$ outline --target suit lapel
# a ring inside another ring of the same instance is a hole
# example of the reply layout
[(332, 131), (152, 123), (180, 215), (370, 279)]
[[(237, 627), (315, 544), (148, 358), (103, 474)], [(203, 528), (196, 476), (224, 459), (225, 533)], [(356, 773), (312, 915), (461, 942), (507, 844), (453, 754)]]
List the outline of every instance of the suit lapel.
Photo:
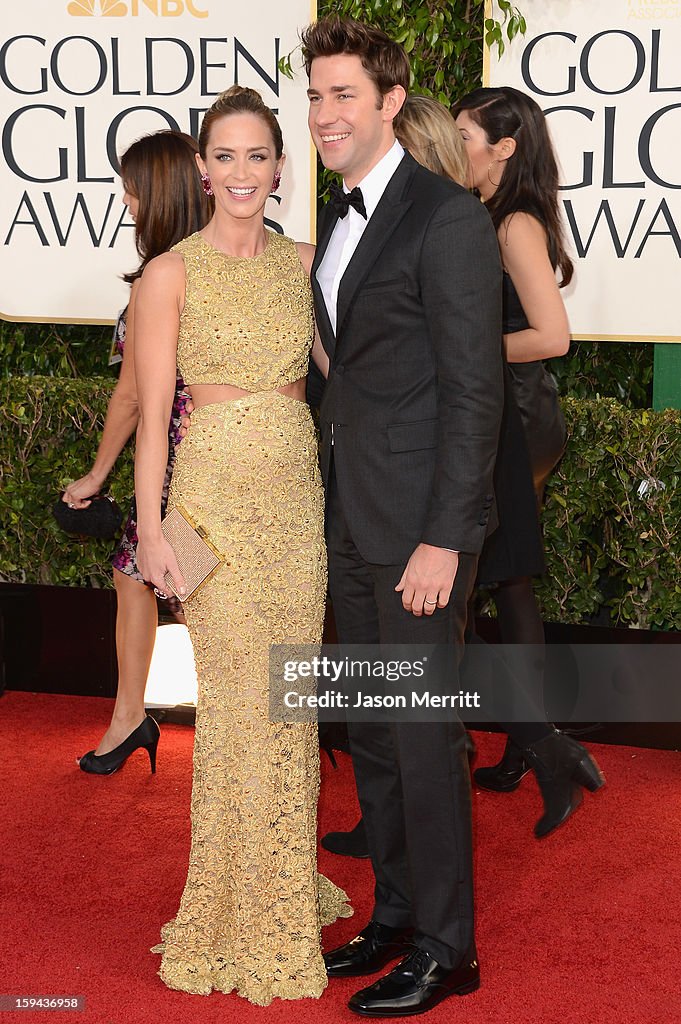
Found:
[(335, 336), (328, 313), (324, 297), (316, 275), (325, 253), (338, 218), (338, 217), (328, 203), (322, 213), (318, 242), (311, 270), (311, 283), (314, 300), (316, 321), (322, 343), (328, 355), (332, 356), (335, 348)]
[(360, 240), (341, 280), (338, 293), (336, 341), (340, 339), (345, 321), (355, 295), (387, 243), (411, 205), (411, 201), (402, 198), (417, 166), (410, 154), (406, 154), (388, 184)]

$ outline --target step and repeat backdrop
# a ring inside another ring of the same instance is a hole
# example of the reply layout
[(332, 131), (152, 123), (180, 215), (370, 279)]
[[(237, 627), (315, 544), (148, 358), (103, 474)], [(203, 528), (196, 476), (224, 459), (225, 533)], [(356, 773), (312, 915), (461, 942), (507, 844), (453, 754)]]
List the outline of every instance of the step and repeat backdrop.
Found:
[[(300, 28), (315, 17), (316, 5), (308, 0), (251, 0), (245, 5), (218, 0), (25, 0), (4, 10), (0, 48), (0, 101), (2, 105), (2, 146), (0, 228), (0, 317), (20, 321), (109, 322), (126, 302), (127, 290), (119, 276), (136, 265), (132, 223), (121, 200), (118, 157), (136, 137), (168, 126), (196, 134), (203, 114), (217, 93), (235, 82), (256, 87), (281, 119), (288, 159), (282, 190), (269, 201), (268, 219), (299, 240), (314, 238), (315, 161), (306, 126), (306, 78), (301, 72), (292, 81), (278, 71), (278, 60), (296, 48)], [(565, 295), (575, 339), (681, 341), (677, 299), (681, 249), (681, 0), (518, 0), (528, 28), (497, 57), (496, 49), (486, 52), (485, 84), (510, 84), (531, 94), (546, 112), (562, 169), (561, 209), (577, 272)], [(498, 6), (487, 0), (487, 10), (500, 17)]]
[[(567, 237), (576, 267), (574, 280), (564, 292), (574, 338), (601, 340), (681, 341), (681, 320), (678, 297), (681, 275), (681, 0), (516, 0), (527, 23), (527, 34), (515, 38), (499, 59), (495, 48), (485, 53), (485, 85), (510, 85), (530, 94), (545, 111), (561, 165), (561, 204)], [(499, 18), (499, 6), (488, 1), (487, 10)]]
[(123, 203), (118, 159), (130, 143), (142, 135), (168, 127), (197, 135), (203, 113), (219, 92), (235, 83), (258, 89), (280, 119), (288, 159), (280, 192), (268, 201), (267, 220), (298, 240), (314, 240), (315, 160), (307, 129), (306, 76), (299, 72), (293, 81), (281, 74), (277, 62), (297, 47), (299, 30), (317, 15), (312, 0), (249, 0), (244, 5), (217, 0), (26, 0), (4, 7), (0, 43), (0, 96), (2, 120), (2, 147), (0, 225), (0, 318), (18, 321), (113, 323), (117, 311), (127, 303), (128, 289), (119, 276), (137, 265), (133, 224)]

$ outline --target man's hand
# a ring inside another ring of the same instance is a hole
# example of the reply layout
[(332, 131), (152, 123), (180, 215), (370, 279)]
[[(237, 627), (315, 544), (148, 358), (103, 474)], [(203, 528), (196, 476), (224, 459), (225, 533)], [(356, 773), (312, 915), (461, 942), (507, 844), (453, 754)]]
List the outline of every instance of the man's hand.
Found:
[(437, 607), (444, 608), (448, 603), (458, 568), (459, 556), (457, 552), (427, 544), (421, 542), (412, 554), (395, 591), (402, 593), (403, 608), (417, 616), (432, 615)]
[(190, 417), (195, 408), (191, 398), (188, 397), (185, 401), (184, 406), (184, 413), (180, 418), (180, 426), (179, 433), (182, 438), (186, 437), (190, 428)]

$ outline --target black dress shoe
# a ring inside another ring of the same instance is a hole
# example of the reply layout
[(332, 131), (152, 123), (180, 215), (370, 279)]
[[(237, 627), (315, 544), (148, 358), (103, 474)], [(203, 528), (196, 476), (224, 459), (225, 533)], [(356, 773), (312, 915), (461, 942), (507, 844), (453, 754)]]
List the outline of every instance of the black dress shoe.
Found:
[(348, 1007), (359, 1015), (378, 1017), (394, 1017), (416, 1015), (427, 1011), (452, 995), (462, 996), (476, 990), (481, 982), (476, 950), (474, 946), (454, 969), (443, 968), (432, 956), (422, 949), (415, 948), (388, 974), (373, 985), (358, 992), (349, 1000)]
[(348, 977), (368, 975), (377, 972), (392, 960), (402, 957), (409, 948), (413, 932), (413, 928), (397, 928), (388, 926), (372, 920), (360, 934), (343, 946), (323, 955), (328, 977)]
[(497, 792), (512, 792), (518, 787), (522, 779), (531, 769), (521, 749), (508, 736), (501, 760), (496, 765), (477, 768), (473, 773), (473, 778), (476, 784), (482, 788)]
[(353, 830), (346, 832), (330, 832), (321, 839), (321, 845), (327, 850), (339, 855), (365, 859), (369, 857), (369, 851), (363, 819), (362, 817)]

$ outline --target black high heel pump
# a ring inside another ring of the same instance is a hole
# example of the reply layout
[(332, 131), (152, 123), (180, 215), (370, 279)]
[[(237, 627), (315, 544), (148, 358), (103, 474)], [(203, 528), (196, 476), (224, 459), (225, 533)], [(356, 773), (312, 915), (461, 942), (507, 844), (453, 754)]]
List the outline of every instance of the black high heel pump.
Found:
[(160, 734), (160, 729), (155, 719), (147, 715), (140, 725), (120, 744), (112, 750), (102, 755), (96, 755), (94, 750), (88, 752), (79, 759), (79, 766), (81, 770), (87, 773), (99, 775), (110, 775), (117, 771), (134, 751), (142, 747), (146, 749), (149, 755), (152, 775), (156, 770), (156, 755)]

